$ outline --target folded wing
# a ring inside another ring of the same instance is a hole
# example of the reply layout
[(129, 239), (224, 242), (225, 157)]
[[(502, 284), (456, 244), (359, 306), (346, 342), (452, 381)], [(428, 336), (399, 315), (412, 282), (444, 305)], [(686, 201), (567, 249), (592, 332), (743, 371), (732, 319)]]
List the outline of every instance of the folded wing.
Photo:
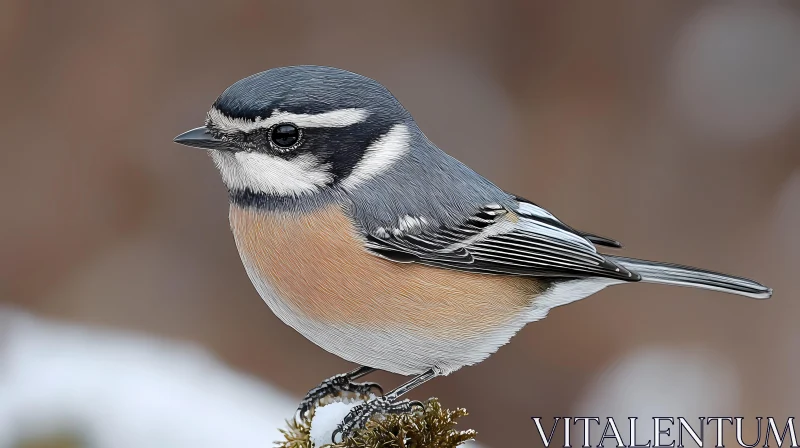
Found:
[[(570, 278), (605, 277), (628, 281), (639, 281), (640, 276), (598, 253), (588, 237), (568, 227), (547, 211), (523, 199), (514, 210), (495, 204), (487, 204), (471, 216), (466, 217), (458, 226), (427, 228), (410, 231), (399, 229), (382, 229), (367, 236), (366, 247), (372, 252), (398, 262), (414, 262), (437, 267), (480, 273), (546, 277), (566, 277)], [(614, 245), (615, 241), (588, 234), (600, 244)]]

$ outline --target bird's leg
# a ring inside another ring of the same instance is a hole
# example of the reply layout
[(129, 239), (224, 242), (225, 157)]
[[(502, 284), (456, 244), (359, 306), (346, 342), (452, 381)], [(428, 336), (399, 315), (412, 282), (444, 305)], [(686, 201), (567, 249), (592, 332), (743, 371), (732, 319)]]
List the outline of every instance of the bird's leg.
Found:
[(332, 436), (333, 443), (339, 443), (336, 439), (337, 434), (341, 434), (341, 440), (347, 439), (358, 429), (364, 426), (374, 414), (394, 414), (410, 412), (414, 406), (425, 407), (420, 401), (406, 399), (401, 401), (395, 401), (401, 396), (418, 386), (439, 375), (432, 369), (422, 374), (417, 376), (381, 397), (374, 398), (366, 402), (353, 407), (344, 419), (337, 427)]
[(324, 397), (342, 392), (353, 392), (361, 395), (365, 395), (376, 389), (382, 396), (383, 392), (381, 386), (373, 382), (354, 383), (353, 381), (377, 370), (370, 367), (363, 366), (350, 372), (334, 376), (324, 381), (319, 385), (309, 391), (299, 405), (298, 409), (301, 418), (309, 410), (321, 399)]

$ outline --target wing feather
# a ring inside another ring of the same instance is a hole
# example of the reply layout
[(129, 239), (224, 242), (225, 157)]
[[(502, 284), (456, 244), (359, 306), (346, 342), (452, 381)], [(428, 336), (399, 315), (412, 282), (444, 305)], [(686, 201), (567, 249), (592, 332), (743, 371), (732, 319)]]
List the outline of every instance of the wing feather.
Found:
[(380, 255), (398, 262), (415, 262), (432, 266), (473, 272), (529, 276), (580, 277), (599, 276), (637, 282), (641, 278), (622, 266), (598, 253), (592, 241), (584, 235), (588, 235), (599, 240), (598, 244), (608, 244), (615, 241), (573, 230), (545, 210), (527, 201), (521, 200), (517, 209), (508, 209), (495, 204), (488, 204), (456, 226), (420, 230), (413, 232), (405, 232), (398, 229), (367, 235), (366, 248)]

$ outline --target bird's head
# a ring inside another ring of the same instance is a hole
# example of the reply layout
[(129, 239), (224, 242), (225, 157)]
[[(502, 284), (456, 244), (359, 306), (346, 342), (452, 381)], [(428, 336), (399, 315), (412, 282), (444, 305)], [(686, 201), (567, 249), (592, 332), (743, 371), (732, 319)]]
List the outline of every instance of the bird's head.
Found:
[(296, 66), (277, 68), (253, 75), (237, 82), (225, 90), (213, 104), (207, 115), (205, 126), (188, 131), (175, 138), (176, 143), (208, 150), (219, 170), (226, 185), (232, 193), (246, 192), (264, 195), (298, 197), (329, 189), (355, 187), (379, 174), (408, 153), (412, 134), (419, 131), (409, 114), (387, 89), (372, 79), (340, 69), (317, 66)]

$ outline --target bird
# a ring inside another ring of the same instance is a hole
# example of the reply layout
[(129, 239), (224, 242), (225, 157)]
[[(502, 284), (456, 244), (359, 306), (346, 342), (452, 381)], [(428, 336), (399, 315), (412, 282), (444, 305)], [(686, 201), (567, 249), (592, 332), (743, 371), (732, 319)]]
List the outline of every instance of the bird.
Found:
[[(411, 115), (388, 89), (371, 78), (339, 68), (308, 65), (273, 68), (236, 81), (215, 100), (206, 114), (204, 125), (176, 136), (174, 142), (208, 151), (228, 191), (230, 226), (242, 263), (255, 289), (278, 318), (323, 349), (360, 367), (330, 378), (308, 392), (298, 408), (301, 416), (327, 395), (345, 391), (375, 395), (351, 409), (333, 433), (334, 442), (351, 436), (375, 414), (409, 412), (422, 403), (400, 398), (418, 385), (485, 360), (527, 324), (545, 318), (551, 308), (577, 301), (612, 285), (643, 282), (704, 288), (759, 299), (770, 298), (772, 290), (753, 280), (676, 264), (630, 258), (599, 252), (597, 247), (622, 248), (618, 241), (572, 228), (534, 202), (504, 190), (437, 147), (425, 136)], [(409, 380), (385, 395), (378, 383), (355, 381), (377, 370), (408, 376)]]

